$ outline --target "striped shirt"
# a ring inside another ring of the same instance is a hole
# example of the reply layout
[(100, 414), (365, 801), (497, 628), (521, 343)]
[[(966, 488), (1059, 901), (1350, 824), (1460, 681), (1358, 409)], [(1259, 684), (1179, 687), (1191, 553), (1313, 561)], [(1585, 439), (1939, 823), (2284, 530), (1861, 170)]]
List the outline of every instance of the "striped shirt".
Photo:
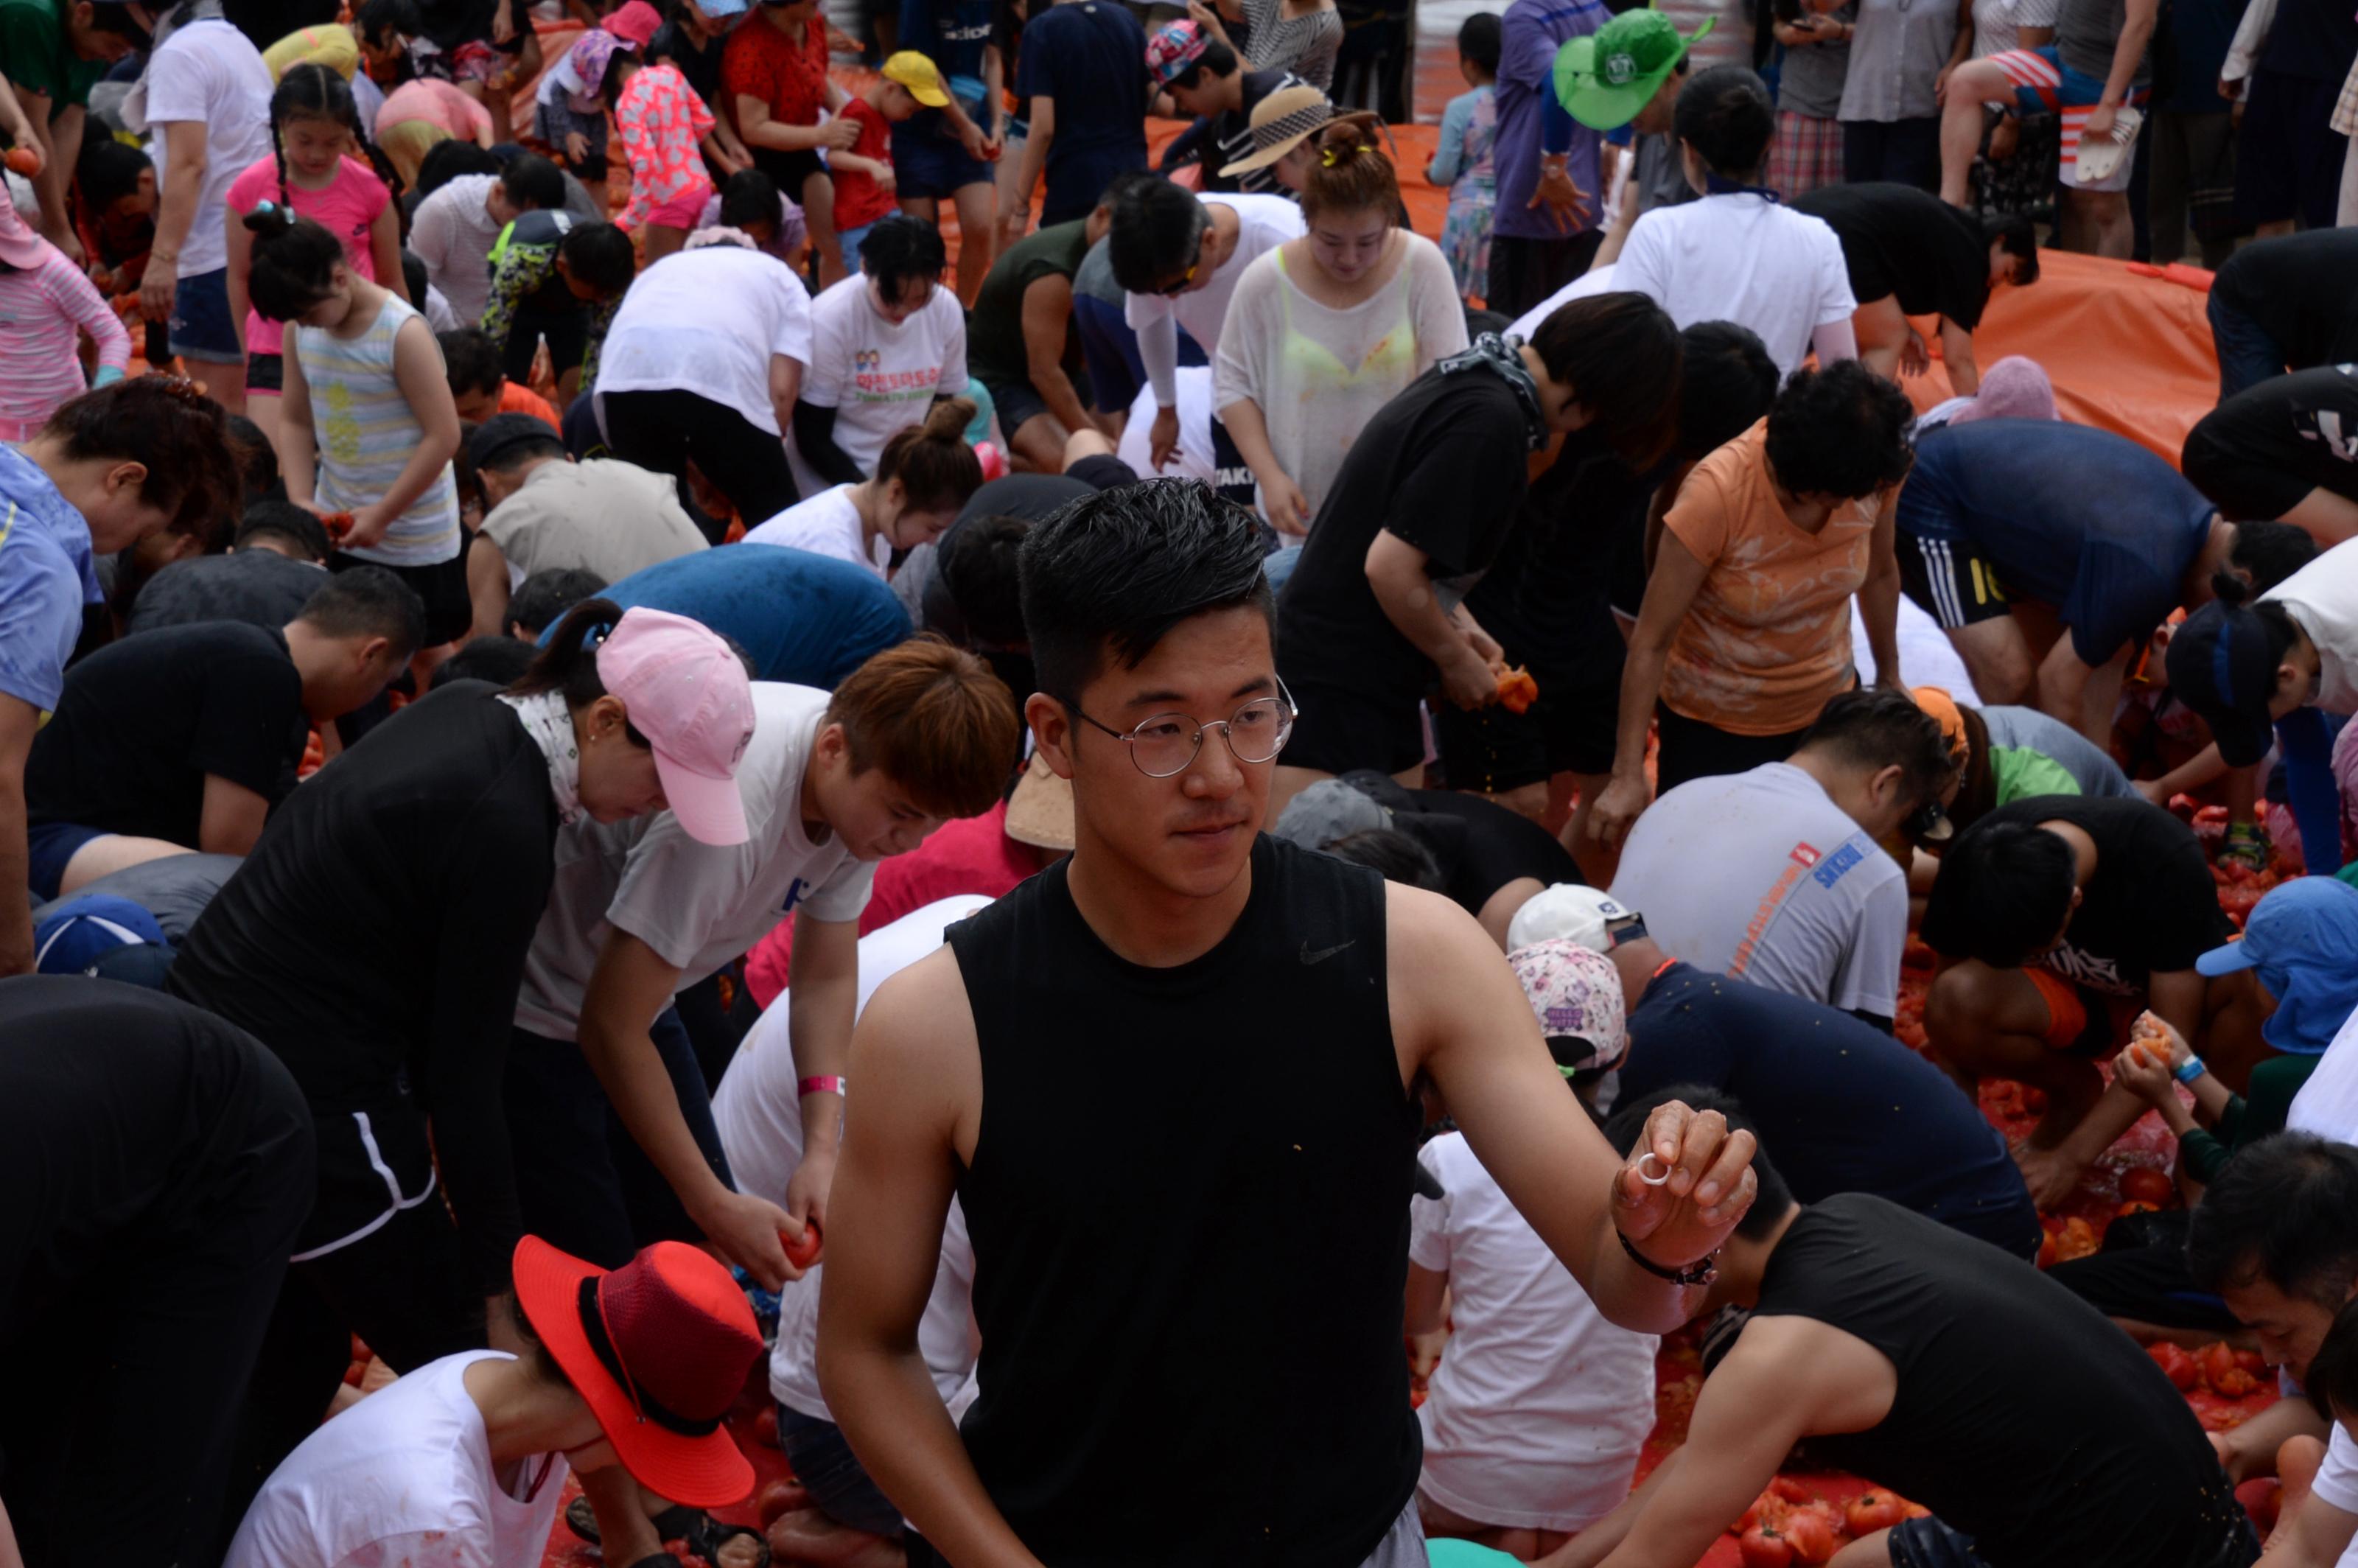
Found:
[[(372, 325), (357, 337), (341, 338), (330, 331), (287, 323), (285, 351), (297, 360), (307, 384), (318, 451), (315, 499), (324, 511), (351, 511), (387, 495), (425, 436), (394, 374), (395, 334), (420, 313), (397, 297), (388, 296)], [(449, 464), (374, 545), (346, 553), (384, 566), (432, 566), (454, 557), (461, 548), (458, 500)]]
[(76, 351), (78, 329), (88, 331), (97, 344), (99, 363), (121, 373), (127, 369), (131, 345), (127, 330), (81, 271), (53, 245), (43, 243), (39, 263), (31, 268), (0, 272), (0, 439), (25, 439), (37, 432), (58, 406), (87, 389)]

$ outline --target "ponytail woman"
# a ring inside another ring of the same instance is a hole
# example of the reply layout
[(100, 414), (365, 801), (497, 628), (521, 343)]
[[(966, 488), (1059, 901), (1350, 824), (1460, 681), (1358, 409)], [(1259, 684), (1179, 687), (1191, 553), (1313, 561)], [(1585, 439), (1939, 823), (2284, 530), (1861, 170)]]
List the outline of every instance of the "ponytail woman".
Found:
[(963, 397), (936, 401), (922, 424), (903, 427), (886, 442), (877, 462), (875, 477), (855, 484), (841, 484), (791, 507), (748, 534), (744, 542), (790, 546), (868, 566), (885, 578), (894, 554), (936, 539), (949, 527), (983, 480), (980, 464), (964, 435), (976, 412), (975, 405)]
[(1357, 113), (1336, 120), (1318, 135), (1299, 200), (1306, 232), (1252, 261), (1236, 287), (1218, 341), (1214, 406), (1256, 480), (1260, 508), (1271, 524), (1288, 535), (1305, 535), (1357, 437), (1375, 413), (1436, 361), (1467, 347), (1464, 313), (1447, 259), (1436, 244), (1393, 222), (1401, 201), (1394, 168), (1380, 148), (1376, 116)]
[(684, 618), (591, 599), (568, 613), (525, 677), (503, 692), (477, 682), (455, 682), (403, 708), (292, 797), (181, 946), (170, 989), (250, 1032), (279, 1056), (306, 1093), (319, 1138), (318, 1186), (249, 1400), (247, 1444), (233, 1492), (235, 1505), (319, 1422), (357, 1335), (398, 1372), (481, 1345), (517, 1351), (520, 1341), (500, 1308), (521, 1226), (501, 1084), (524, 959), (549, 897), (558, 826), (581, 815), (612, 823), (668, 807), (700, 842), (741, 843), (746, 828), (733, 774), (754, 726), (745, 668), (719, 636)]

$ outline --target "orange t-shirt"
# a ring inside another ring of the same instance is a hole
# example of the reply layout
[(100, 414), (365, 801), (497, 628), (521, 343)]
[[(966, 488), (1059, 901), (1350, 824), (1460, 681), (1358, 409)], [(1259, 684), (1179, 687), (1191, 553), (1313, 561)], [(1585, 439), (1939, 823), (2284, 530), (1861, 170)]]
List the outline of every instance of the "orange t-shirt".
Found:
[(525, 385), (511, 378), (504, 383), (500, 403), (500, 412), (530, 415), (544, 421), (561, 434), (561, 420), (553, 406)]
[[(1877, 501), (1844, 503), (1814, 535), (1794, 525), (1778, 503), (1765, 460), (1766, 419), (1697, 464), (1665, 517), (1665, 527), (1707, 568), (1704, 580), (1670, 646), (1660, 696), (1672, 711), (1736, 734), (1773, 735), (1806, 728), (1827, 700), (1854, 682), (1848, 601), (1866, 576)], [(1878, 499), (1887, 508), (1898, 492)]]

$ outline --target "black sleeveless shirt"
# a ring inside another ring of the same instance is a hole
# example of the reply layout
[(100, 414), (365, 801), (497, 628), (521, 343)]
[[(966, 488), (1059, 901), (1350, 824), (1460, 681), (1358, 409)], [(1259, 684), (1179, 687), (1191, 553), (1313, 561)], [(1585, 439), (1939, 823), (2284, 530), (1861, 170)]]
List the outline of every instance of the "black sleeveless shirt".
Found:
[(1176, 968), (1141, 968), (1109, 950), (1077, 913), (1061, 863), (947, 933), (976, 1021), (984, 1096), (976, 1152), (958, 1189), (975, 1253), (980, 1396), (964, 1422), (965, 1444), (991, 1498), (1029, 1549), (1049, 1564), (1356, 1568), (1378, 1545), (1412, 1496), (1422, 1455), (1399, 1336), (1418, 1111), (1401, 1084), (1388, 1011), (1384, 886), (1376, 872), (1261, 837), (1253, 849), (1251, 897), (1234, 928), (1210, 952)]
[(1877, 1348), (1898, 1368), (1899, 1392), (1886, 1420), (1861, 1433), (1811, 1437), (1811, 1452), (1919, 1502), (1974, 1541), (1976, 1555), (1994, 1568), (2202, 1568), (2250, 1563), (2258, 1554), (2243, 1512), (2193, 1412), (2145, 1351), (2094, 1309), (2027, 1262), (1877, 1196), (1845, 1193), (1805, 1208), (1772, 1253), (1755, 1314), (1805, 1317), (1847, 1332)]

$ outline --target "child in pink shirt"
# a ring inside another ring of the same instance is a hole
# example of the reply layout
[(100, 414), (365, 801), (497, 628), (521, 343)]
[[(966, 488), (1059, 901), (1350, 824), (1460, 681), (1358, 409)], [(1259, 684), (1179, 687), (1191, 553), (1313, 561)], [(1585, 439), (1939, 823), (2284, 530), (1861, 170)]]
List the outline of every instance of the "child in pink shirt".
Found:
[(717, 166), (733, 171), (736, 166), (714, 140), (716, 118), (675, 65), (644, 66), (630, 55), (617, 50), (607, 66), (602, 92), (612, 110), (631, 171), (632, 200), (618, 222), (625, 230), (645, 224), (645, 255), (648, 265), (681, 248), (714, 190), (698, 146), (709, 153)]
[(339, 74), (314, 63), (289, 68), (270, 101), (275, 157), (254, 162), (233, 180), (227, 192), (228, 291), (233, 319), (243, 323), (247, 360), (248, 413), (266, 432), (275, 432), (283, 372), (280, 326), (252, 310), (248, 295), (253, 238), (243, 220), (266, 201), (314, 221), (338, 237), (355, 273), (373, 281), (379, 279), (405, 300), (397, 215), (386, 180), (347, 153), (362, 143), (351, 89)]
[(87, 390), (77, 355), (77, 330), (86, 330), (97, 344), (100, 364), (93, 384), (103, 386), (124, 377), (132, 347), (127, 330), (81, 269), (59, 250), (27, 225), (0, 185), (0, 440), (19, 441), (36, 435), (60, 405)]
[(375, 143), (383, 149), (405, 185), (416, 185), (419, 167), (430, 147), (445, 140), (470, 141), (488, 149), (494, 144), (491, 115), (481, 103), (450, 82), (423, 76), (400, 85), (386, 96), (375, 120)]

